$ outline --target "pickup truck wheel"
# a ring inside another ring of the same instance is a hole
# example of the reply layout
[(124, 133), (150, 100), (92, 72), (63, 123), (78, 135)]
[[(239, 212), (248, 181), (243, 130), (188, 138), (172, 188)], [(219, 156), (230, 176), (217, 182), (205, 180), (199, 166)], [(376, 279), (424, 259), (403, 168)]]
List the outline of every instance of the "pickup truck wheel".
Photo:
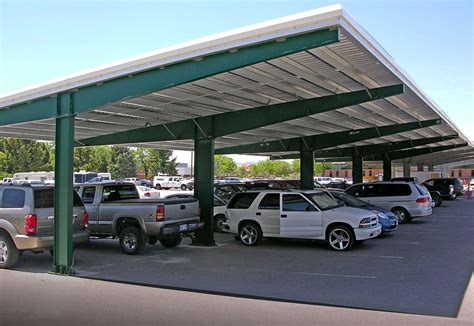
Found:
[(180, 188), (182, 188), (180, 189), (184, 191), (187, 190), (187, 186), (183, 184), (183, 186), (182, 184)]
[(4, 269), (12, 267), (16, 264), (19, 258), (19, 252), (12, 240), (11, 240), (9, 236), (5, 235), (0, 235), (0, 269)]
[(178, 246), (181, 242), (183, 237), (179, 236), (178, 237), (165, 239), (161, 239), (159, 240), (162, 245), (167, 248), (172, 248)]
[(158, 190), (161, 190), (162, 188), (160, 184), (156, 184), (155, 188)]
[(397, 207), (392, 209), (392, 212), (396, 217), (399, 223), (400, 224), (404, 224), (410, 221), (411, 219), (410, 215), (409, 214), (405, 209), (400, 207)]
[(225, 215), (221, 214), (216, 216), (215, 215), (214, 222), (214, 228), (216, 232), (224, 232), (223, 225), (226, 221), (226, 219)]
[(143, 237), (139, 228), (134, 226), (130, 226), (123, 229), (120, 235), (120, 244), (123, 251), (127, 254), (131, 255), (135, 255), (140, 253), (144, 250), (145, 244)]
[(239, 238), (242, 243), (247, 246), (253, 246), (258, 244), (262, 237), (262, 232), (261, 234), (260, 228), (256, 223), (250, 222), (245, 222), (241, 227), (239, 231)]
[(329, 244), (333, 250), (339, 251), (343, 251), (348, 250), (352, 247), (355, 241), (355, 237), (352, 231), (347, 227), (343, 225), (336, 225), (331, 228), (328, 233), (328, 240)]
[(443, 201), (442, 200), (441, 196), (437, 194), (432, 194), (431, 196), (433, 200), (435, 203), (435, 207), (437, 207), (441, 206)]

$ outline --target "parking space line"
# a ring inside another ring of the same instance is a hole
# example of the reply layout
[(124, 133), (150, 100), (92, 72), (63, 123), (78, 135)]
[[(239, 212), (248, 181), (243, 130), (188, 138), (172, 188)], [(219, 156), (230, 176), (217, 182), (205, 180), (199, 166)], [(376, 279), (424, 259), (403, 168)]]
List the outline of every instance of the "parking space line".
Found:
[[(341, 274), (325, 273), (307, 272), (287, 271), (283, 270), (263, 269), (243, 268), (247, 271), (260, 272), (271, 273), (269, 272), (278, 273), (292, 274), (305, 275), (315, 276), (330, 277), (355, 278), (370, 279), (378, 279), (374, 276), (363, 275)], [(235, 270), (242, 270), (242, 267), (237, 268), (235, 267), (229, 267), (219, 266), (221, 267), (213, 266), (212, 268), (207, 265), (187, 264), (182, 264), (187, 267), (191, 267), (193, 268), (211, 270), (215, 271), (217, 268)], [(162, 263), (159, 260), (155, 262)]]
[(386, 241), (386, 243), (404, 244), (411, 245), (419, 245), (422, 243), (418, 242), (414, 242), (402, 241)]

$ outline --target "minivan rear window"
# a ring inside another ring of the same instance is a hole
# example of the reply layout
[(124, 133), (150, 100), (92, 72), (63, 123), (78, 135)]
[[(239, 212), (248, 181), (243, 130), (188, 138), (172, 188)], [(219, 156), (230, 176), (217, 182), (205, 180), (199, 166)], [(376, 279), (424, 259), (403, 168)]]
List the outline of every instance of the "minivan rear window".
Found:
[(227, 208), (244, 209), (248, 209), (258, 195), (258, 193), (253, 192), (250, 192), (246, 193), (236, 193), (231, 199), (228, 204)]
[(419, 194), (423, 196), (428, 194), (428, 192), (427, 192), (425, 187), (419, 184), (415, 183), (414, 184)]

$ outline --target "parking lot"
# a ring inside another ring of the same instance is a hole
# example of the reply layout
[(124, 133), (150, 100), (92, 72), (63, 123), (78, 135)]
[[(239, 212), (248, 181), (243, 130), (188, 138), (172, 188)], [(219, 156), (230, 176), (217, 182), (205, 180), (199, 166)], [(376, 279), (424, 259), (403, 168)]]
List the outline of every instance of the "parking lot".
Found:
[[(122, 253), (117, 240), (106, 240), (92, 239), (89, 246), (77, 249), (75, 253), (75, 267), (78, 276), (111, 281), (127, 282), (143, 285), (275, 300), (339, 306), (450, 317), (456, 317), (474, 267), (474, 241), (472, 235), (474, 228), (474, 200), (459, 199), (455, 201), (446, 201), (443, 206), (435, 209), (432, 216), (416, 219), (406, 225), (401, 225), (398, 231), (367, 242), (348, 252), (333, 252), (322, 242), (265, 240), (257, 247), (244, 247), (229, 234), (216, 234), (217, 247), (194, 247), (186, 240), (178, 248), (166, 249), (159, 245), (147, 246), (142, 256), (127, 256)], [(15, 269), (33, 272), (49, 272), (51, 267), (51, 257), (48, 253), (38, 254), (25, 253)]]

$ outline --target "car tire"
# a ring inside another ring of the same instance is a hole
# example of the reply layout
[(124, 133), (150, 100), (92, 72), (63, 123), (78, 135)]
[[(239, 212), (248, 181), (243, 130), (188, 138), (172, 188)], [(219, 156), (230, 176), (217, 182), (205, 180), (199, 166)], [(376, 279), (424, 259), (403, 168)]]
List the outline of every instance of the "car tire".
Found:
[(223, 225), (224, 222), (226, 222), (226, 218), (225, 215), (221, 214), (214, 216), (214, 228), (215, 232), (224, 232)]
[(248, 246), (252, 246), (257, 245), (260, 241), (262, 237), (262, 233), (260, 227), (257, 223), (253, 222), (244, 222), (239, 229), (239, 239), (244, 245)]
[(141, 231), (138, 227), (134, 226), (130, 226), (123, 229), (120, 233), (119, 239), (120, 245), (124, 253), (131, 255), (136, 255), (140, 253), (144, 250), (145, 244), (144, 238)]
[(399, 224), (404, 224), (408, 222), (412, 219), (407, 210), (401, 207), (396, 207), (391, 209), (392, 212), (395, 216), (397, 219)]
[(338, 251), (345, 251), (350, 249), (354, 244), (355, 240), (355, 236), (352, 230), (348, 226), (342, 225), (335, 225), (329, 229), (328, 233), (327, 238), (328, 243), (331, 249)]
[(160, 184), (156, 184), (155, 187), (157, 190), (161, 190), (162, 188)]
[(437, 207), (441, 206), (443, 202), (441, 196), (437, 194), (432, 194), (431, 196), (432, 198), (435, 203), (435, 207)]
[(159, 240), (162, 245), (167, 248), (171, 248), (176, 247), (181, 243), (182, 239), (181, 235), (176, 237), (172, 238), (161, 239)]
[(14, 243), (8, 235), (0, 234), (0, 269), (7, 269), (12, 267), (18, 262), (20, 254)]
[(182, 184), (180, 188), (182, 188), (180, 189), (184, 191), (187, 190), (187, 186), (183, 184), (183, 186)]

